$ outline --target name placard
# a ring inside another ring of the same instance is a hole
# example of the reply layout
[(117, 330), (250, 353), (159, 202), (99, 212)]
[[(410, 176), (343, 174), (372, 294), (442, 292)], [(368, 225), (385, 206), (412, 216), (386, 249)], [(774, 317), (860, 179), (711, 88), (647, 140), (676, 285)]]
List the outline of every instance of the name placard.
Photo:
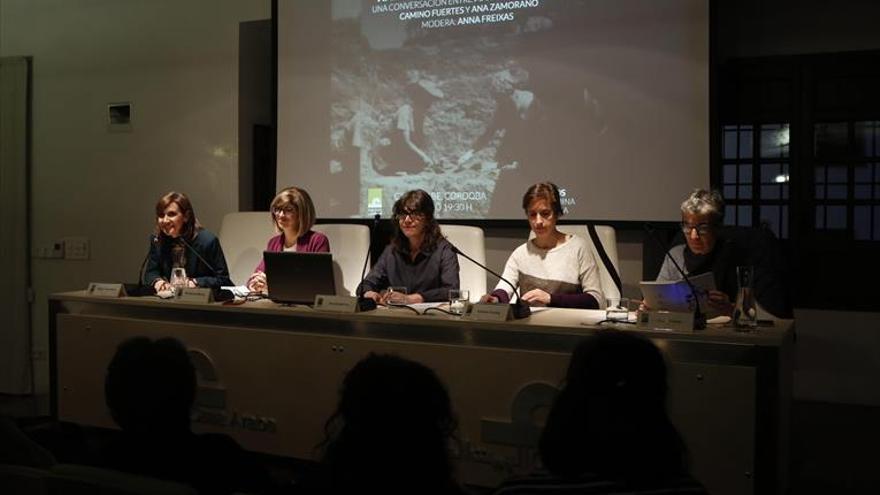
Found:
[(686, 332), (694, 332), (694, 313), (665, 311), (651, 311), (644, 311), (639, 314), (637, 326), (641, 328), (649, 329), (670, 330)]
[(122, 283), (97, 283), (93, 282), (88, 284), (87, 292), (88, 296), (99, 297), (116, 298), (125, 296), (126, 294)]
[(358, 307), (357, 303), (358, 301), (356, 297), (331, 295), (322, 295), (320, 294), (315, 296), (315, 301), (313, 307), (316, 311), (347, 313), (353, 313), (357, 312)]
[(470, 305), (469, 309), (464, 316), (471, 319), (481, 321), (507, 321), (510, 317), (510, 305), (502, 303), (475, 303)]
[(198, 303), (208, 303), (212, 302), (212, 289), (208, 288), (184, 288), (180, 290), (180, 294), (175, 300), (179, 302)]

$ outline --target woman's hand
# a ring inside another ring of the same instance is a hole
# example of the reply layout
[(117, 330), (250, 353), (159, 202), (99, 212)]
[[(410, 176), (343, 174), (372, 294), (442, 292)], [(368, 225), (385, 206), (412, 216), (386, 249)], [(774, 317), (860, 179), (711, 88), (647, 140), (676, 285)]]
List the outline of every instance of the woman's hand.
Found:
[(482, 296), (481, 295), (480, 302), (483, 303), (497, 303), (499, 302), (499, 298), (490, 294), (486, 294)]
[(172, 289), (170, 283), (163, 279), (160, 278), (153, 282), (153, 287), (156, 293)]
[(366, 291), (363, 295), (362, 297), (369, 299), (371, 299), (378, 303), (383, 303), (383, 296), (380, 294), (374, 291)]
[(549, 305), (551, 298), (550, 294), (545, 291), (541, 289), (532, 289), (524, 294), (521, 299), (525, 301), (531, 306), (545, 306)]
[(248, 281), (247, 288), (252, 292), (267, 292), (267, 279), (265, 273), (260, 271), (253, 274)]
[(187, 278), (186, 280), (186, 284), (187, 288), (197, 288), (198, 284), (196, 280), (192, 278)]
[(424, 298), (421, 294), (417, 293), (403, 295), (401, 292), (395, 292), (386, 290), (377, 295), (380, 298), (376, 301), (384, 305), (399, 304), (416, 304), (424, 302)]
[(407, 294), (406, 297), (406, 304), (417, 304), (425, 302), (423, 296), (419, 293), (415, 293), (411, 294)]

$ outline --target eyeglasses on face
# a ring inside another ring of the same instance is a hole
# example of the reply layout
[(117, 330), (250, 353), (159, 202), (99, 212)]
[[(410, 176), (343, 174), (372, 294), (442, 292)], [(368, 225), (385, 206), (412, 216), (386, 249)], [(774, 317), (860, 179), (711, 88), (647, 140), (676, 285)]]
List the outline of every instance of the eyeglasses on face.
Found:
[(277, 216), (290, 215), (294, 214), (296, 212), (296, 208), (291, 205), (286, 205), (286, 206), (274, 208), (272, 213)]
[(686, 235), (690, 235), (693, 230), (696, 230), (697, 234), (701, 236), (711, 233), (713, 228), (712, 224), (708, 223), (690, 224), (685, 222), (681, 222), (681, 228), (682, 232)]
[(425, 218), (425, 214), (421, 212), (409, 210), (404, 210), (395, 214), (394, 217), (398, 222), (402, 222), (408, 217), (413, 221), (420, 221)]

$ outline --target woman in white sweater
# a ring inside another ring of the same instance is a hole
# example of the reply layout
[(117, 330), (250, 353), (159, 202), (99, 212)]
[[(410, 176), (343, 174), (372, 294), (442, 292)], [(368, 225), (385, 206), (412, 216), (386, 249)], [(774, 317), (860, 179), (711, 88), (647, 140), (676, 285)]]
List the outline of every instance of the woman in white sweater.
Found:
[[(557, 221), (563, 214), (558, 187), (549, 181), (531, 185), (523, 197), (522, 204), (535, 237), (518, 247), (510, 256), (505, 266), (503, 276), (519, 288), (522, 300), (533, 306), (550, 306), (589, 309), (603, 308), (605, 300), (600, 287), (598, 267), (586, 240), (578, 236), (560, 232), (556, 227)], [(507, 303), (514, 296), (505, 282), (500, 282), (492, 293), (483, 296), (482, 301)]]

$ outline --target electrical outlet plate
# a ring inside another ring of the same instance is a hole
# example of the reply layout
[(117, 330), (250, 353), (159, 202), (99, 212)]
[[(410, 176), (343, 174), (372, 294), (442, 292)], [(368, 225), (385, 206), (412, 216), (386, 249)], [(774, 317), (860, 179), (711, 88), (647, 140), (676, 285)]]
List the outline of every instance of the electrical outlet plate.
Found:
[(64, 257), (64, 245), (63, 241), (56, 241), (37, 246), (32, 249), (32, 257), (39, 259), (59, 259)]
[(89, 240), (87, 237), (79, 236), (74, 237), (66, 237), (63, 239), (64, 253), (64, 259), (71, 260), (89, 260)]

